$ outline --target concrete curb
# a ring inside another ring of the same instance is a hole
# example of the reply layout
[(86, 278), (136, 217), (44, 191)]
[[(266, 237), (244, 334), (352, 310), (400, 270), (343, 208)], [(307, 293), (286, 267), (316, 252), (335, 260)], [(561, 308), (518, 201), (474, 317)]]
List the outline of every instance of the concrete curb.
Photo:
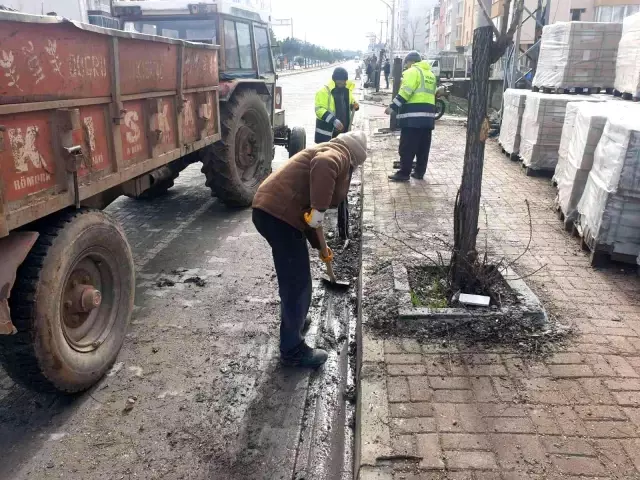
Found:
[[(392, 480), (392, 474), (389, 468), (378, 464), (378, 460), (392, 455), (390, 428), (390, 420), (384, 359), (384, 341), (371, 336), (366, 329), (367, 319), (362, 307), (366, 265), (361, 258), (366, 258), (365, 247), (365, 237), (364, 236), (361, 251), (360, 280), (357, 295), (358, 309), (357, 344), (357, 394), (354, 463), (354, 480)], [(363, 129), (370, 138), (368, 118)], [(365, 222), (364, 215), (361, 221), (361, 232)], [(362, 201), (363, 212), (365, 199), (363, 194)], [(362, 179), (362, 189), (364, 186), (364, 173)]]

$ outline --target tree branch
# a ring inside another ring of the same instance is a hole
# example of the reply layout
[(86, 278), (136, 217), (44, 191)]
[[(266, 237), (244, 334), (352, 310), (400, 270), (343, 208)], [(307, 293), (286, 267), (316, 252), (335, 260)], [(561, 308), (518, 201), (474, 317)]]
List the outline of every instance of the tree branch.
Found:
[(509, 16), (511, 4), (511, 0), (504, 0), (503, 14), (502, 17), (500, 28), (500, 37), (506, 35), (507, 29), (507, 23), (509, 19)]
[[(480, 8), (485, 18), (485, 19), (493, 29), (496, 38), (500, 38), (500, 32), (495, 25), (492, 20), (489, 13), (482, 2), (482, 0), (476, 0), (478, 5)], [(507, 1), (509, 0), (504, 0)]]
[[(511, 24), (504, 34), (500, 34), (492, 45), (491, 58), (491, 63), (495, 63), (504, 53), (509, 45), (512, 43), (514, 34), (519, 26), (521, 20), (524, 7), (524, 0), (516, 0), (514, 13)], [(504, 32), (510, 9), (510, 0), (505, 0), (505, 6), (502, 19), (501, 28)], [(514, 53), (514, 61), (518, 60)]]

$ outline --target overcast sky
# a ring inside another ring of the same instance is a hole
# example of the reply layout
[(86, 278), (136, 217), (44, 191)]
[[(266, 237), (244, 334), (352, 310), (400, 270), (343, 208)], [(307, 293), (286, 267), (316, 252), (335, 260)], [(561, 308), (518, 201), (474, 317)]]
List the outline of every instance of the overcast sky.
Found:
[[(343, 49), (365, 49), (369, 43), (365, 35), (369, 32), (376, 32), (376, 36), (380, 34), (380, 25), (375, 21), (380, 20), (386, 21), (389, 9), (379, 0), (272, 0), (272, 19), (285, 18), (293, 18), (294, 37), (304, 40), (306, 32), (306, 41), (330, 48)], [(274, 26), (274, 32), (279, 39), (290, 36), (290, 27), (280, 27)], [(385, 35), (383, 26), (383, 36)]]

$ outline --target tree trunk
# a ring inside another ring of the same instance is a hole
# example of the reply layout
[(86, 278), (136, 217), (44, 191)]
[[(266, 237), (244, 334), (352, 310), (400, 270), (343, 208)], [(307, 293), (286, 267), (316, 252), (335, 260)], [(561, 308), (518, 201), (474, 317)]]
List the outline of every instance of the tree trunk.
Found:
[(462, 290), (474, 287), (473, 268), (477, 259), (476, 244), (480, 203), (485, 143), (488, 132), (487, 108), (489, 76), (491, 61), (493, 30), (491, 26), (482, 26), (474, 30), (472, 55), (473, 63), (470, 82), (466, 145), (461, 186), (456, 201), (454, 216), (454, 249), (452, 261), (452, 279), (455, 286)]

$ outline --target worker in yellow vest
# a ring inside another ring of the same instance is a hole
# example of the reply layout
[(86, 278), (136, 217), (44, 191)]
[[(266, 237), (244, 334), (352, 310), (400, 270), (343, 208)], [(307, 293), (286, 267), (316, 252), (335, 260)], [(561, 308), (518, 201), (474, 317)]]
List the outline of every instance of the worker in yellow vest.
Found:
[[(347, 132), (351, 129), (352, 113), (360, 108), (353, 95), (355, 83), (349, 80), (347, 70), (341, 67), (336, 67), (333, 73), (331, 81), (322, 87), (316, 94), (315, 102), (316, 122), (315, 143), (327, 142), (341, 134)], [(344, 199), (338, 207), (338, 232), (341, 239), (345, 240), (349, 239), (349, 223), (348, 200)], [(349, 184), (351, 181), (352, 169), (349, 174)]]
[[(407, 182), (411, 177), (422, 181), (426, 172), (431, 143), (432, 131), (434, 127), (436, 111), (435, 105), (436, 79), (428, 62), (422, 60), (421, 55), (416, 51), (411, 51), (404, 59), (404, 71), (399, 92), (384, 112), (388, 114), (396, 113), (397, 124), (401, 129), (401, 133), (399, 149), (400, 161), (400, 169), (388, 178), (393, 181)], [(415, 170), (411, 172), (414, 158), (416, 159)]]
[(318, 143), (326, 142), (337, 136), (338, 134), (348, 132), (351, 126), (351, 112), (359, 110), (359, 106), (353, 95), (353, 91), (355, 87), (355, 82), (349, 81), (347, 70), (341, 67), (337, 67), (333, 73), (331, 81), (325, 85), (316, 93), (315, 102), (316, 123), (315, 142)]

